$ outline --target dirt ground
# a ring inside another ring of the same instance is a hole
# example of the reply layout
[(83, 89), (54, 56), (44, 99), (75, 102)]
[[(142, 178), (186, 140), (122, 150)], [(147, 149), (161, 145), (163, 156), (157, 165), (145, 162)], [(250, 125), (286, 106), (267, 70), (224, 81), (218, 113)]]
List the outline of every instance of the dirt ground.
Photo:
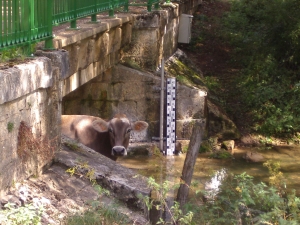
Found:
[[(185, 52), (195, 65), (203, 72), (203, 76), (210, 80), (216, 81), (218, 85), (214, 90), (209, 93), (208, 97), (211, 101), (215, 101), (219, 105), (225, 109), (227, 114), (236, 125), (243, 136), (247, 136), (250, 135), (250, 128), (251, 118), (247, 118), (247, 113), (244, 112), (239, 93), (237, 87), (236, 78), (240, 69), (231, 59), (232, 53), (232, 47), (224, 41), (220, 35), (220, 21), (225, 12), (230, 10), (230, 4), (228, 0), (222, 0), (218, 1), (210, 0), (204, 0), (198, 9), (194, 16), (192, 31), (192, 41), (190, 45), (182, 44), (178, 47)], [(204, 38), (198, 39), (199, 36)]]
[[(2, 211), (0, 214), (0, 225), (17, 224), (33, 224), (27, 222), (32, 221), (33, 216), (40, 212), (39, 216), (41, 220), (39, 224), (46, 225), (61, 225), (66, 224), (67, 219), (76, 214), (82, 215), (86, 210), (104, 208), (112, 215), (126, 218), (126, 222), (123, 221), (121, 224), (148, 225), (146, 217), (141, 210), (130, 209), (123, 203), (112, 193), (108, 195), (103, 191), (97, 190), (96, 186), (82, 174), (78, 173), (72, 174), (67, 172), (68, 166), (67, 166), (68, 157), (62, 157), (57, 153), (55, 163), (43, 173), (35, 177), (31, 177), (19, 183), (15, 183), (10, 189), (6, 195), (0, 199), (0, 207), (4, 210), (7, 203), (13, 203), (18, 211), (14, 211), (13, 216), (17, 219), (24, 219), (20, 223), (10, 223), (6, 221), (7, 215)], [(103, 216), (100, 216), (97, 224), (108, 225), (113, 224), (117, 225), (119, 224), (112, 221), (108, 223)], [(82, 154), (78, 154), (77, 159), (85, 159)], [(93, 164), (87, 164), (92, 168)], [(113, 179), (117, 180), (116, 175)], [(76, 159), (71, 160), (76, 162)]]

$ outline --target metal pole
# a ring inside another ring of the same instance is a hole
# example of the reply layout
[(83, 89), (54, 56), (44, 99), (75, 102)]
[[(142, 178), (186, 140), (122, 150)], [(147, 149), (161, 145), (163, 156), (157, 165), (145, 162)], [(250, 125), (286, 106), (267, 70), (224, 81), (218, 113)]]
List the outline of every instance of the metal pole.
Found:
[(164, 115), (164, 60), (162, 57), (161, 64), (161, 85), (160, 102), (160, 150), (163, 151), (163, 131)]

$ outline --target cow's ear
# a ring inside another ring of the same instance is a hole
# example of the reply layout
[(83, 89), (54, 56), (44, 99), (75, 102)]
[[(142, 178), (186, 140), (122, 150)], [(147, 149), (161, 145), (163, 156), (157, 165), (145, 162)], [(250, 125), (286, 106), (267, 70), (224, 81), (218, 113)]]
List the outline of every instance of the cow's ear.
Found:
[(140, 132), (148, 128), (148, 123), (143, 121), (137, 121), (133, 123), (132, 124), (133, 131)]
[(94, 120), (92, 123), (93, 128), (97, 131), (100, 132), (107, 132), (108, 130), (108, 122), (105, 121), (101, 119), (96, 119), (98, 120)]

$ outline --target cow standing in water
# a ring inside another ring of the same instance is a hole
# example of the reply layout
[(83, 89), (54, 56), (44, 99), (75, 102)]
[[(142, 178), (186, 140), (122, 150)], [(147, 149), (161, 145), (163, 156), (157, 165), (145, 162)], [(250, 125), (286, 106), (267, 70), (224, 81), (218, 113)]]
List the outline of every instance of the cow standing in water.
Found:
[(127, 117), (122, 114), (117, 114), (114, 118), (107, 122), (102, 119), (98, 117), (91, 116), (85, 115), (62, 115), (62, 122), (61, 126), (63, 134), (72, 139), (78, 140), (78, 141), (96, 151), (113, 160), (116, 160), (118, 156), (123, 156), (127, 155), (127, 149), (129, 144), (130, 132), (135, 131), (140, 132), (144, 130), (148, 127), (148, 123), (143, 121), (139, 121), (131, 123)]

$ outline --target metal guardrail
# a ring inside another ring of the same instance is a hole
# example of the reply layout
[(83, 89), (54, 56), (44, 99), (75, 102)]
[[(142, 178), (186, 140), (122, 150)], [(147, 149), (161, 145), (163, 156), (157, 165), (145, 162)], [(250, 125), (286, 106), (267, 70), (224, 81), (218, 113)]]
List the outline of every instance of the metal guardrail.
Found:
[(51, 5), (52, 0), (45, 0), (41, 1), (37, 0), (0, 0), (1, 17), (0, 30), (0, 49), (7, 48), (14, 46), (24, 45), (47, 39), (52, 37), (52, 18), (51, 11), (48, 10)]
[(77, 28), (76, 20), (84, 17), (91, 16), (91, 20), (96, 22), (98, 13), (108, 11), (110, 16), (114, 16), (114, 10), (121, 7), (124, 7), (124, 11), (128, 11), (129, 6), (147, 6), (147, 10), (150, 12), (153, 6), (158, 9), (159, 0), (149, 0), (143, 3), (138, 3), (129, 4), (128, 0), (0, 0), (1, 17), (0, 28), (0, 51), (10, 48), (21, 46), (30, 49), (30, 45), (37, 42), (45, 41), (45, 48), (53, 48), (52, 40), (53, 36), (52, 31), (53, 26), (56, 26), (62, 23), (70, 22), (70, 28)]
[[(147, 10), (150, 12), (152, 9), (153, 4), (154, 6), (154, 8), (157, 9), (159, 8), (159, 2), (161, 1), (157, 0), (147, 0), (149, 1), (141, 2), (133, 2), (128, 5), (131, 6), (147, 6)], [(125, 10), (128, 11), (128, 6), (127, 9), (125, 5)], [(166, 0), (169, 1), (171, 0)]]

